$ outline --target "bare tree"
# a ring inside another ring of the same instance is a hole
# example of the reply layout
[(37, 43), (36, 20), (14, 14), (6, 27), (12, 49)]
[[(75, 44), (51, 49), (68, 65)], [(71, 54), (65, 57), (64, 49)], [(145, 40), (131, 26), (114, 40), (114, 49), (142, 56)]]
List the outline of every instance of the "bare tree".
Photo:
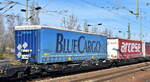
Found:
[(6, 45), (7, 47), (14, 48), (14, 33), (15, 21), (15, 17), (12, 13), (12, 15), (7, 16), (7, 24), (8, 30), (6, 36), (7, 40), (6, 41), (7, 44)]
[(93, 33), (97, 33), (97, 29), (98, 30), (96, 26), (93, 26), (92, 31)]
[(89, 29), (87, 21), (85, 21), (84, 24), (83, 28), (84, 32), (89, 32)]
[(109, 37), (110, 39), (112, 36), (112, 31), (106, 28), (102, 33), (104, 35)]
[(78, 23), (77, 18), (77, 16), (76, 18), (73, 14), (66, 17), (63, 17), (62, 22), (62, 26), (66, 29), (70, 30), (74, 30), (77, 26), (77, 21)]
[(63, 29), (67, 29), (66, 18), (67, 17), (63, 17), (62, 19), (62, 23), (61, 26), (65, 28)]
[(23, 25), (24, 18), (20, 15), (18, 14), (16, 17), (17, 24), (18, 26)]
[(5, 46), (4, 41), (5, 43), (4, 38), (5, 38), (4, 35), (5, 28), (4, 27), (4, 19), (2, 15), (0, 15), (0, 51), (4, 51)]
[(76, 29), (77, 31), (81, 31), (81, 27), (79, 23)]

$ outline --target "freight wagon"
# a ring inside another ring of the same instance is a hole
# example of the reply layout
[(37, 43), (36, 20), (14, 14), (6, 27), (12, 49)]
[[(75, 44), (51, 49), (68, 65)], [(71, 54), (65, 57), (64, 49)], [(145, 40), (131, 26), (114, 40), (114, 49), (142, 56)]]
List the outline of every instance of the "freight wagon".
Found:
[(111, 38), (107, 40), (108, 42), (108, 46), (107, 44), (108, 50), (108, 59), (128, 59), (133, 58), (144, 57), (143, 51), (142, 46), (143, 48), (142, 44), (143, 45), (142, 41), (131, 40), (123, 39), (115, 38)]
[(145, 42), (145, 56), (150, 56), (150, 43), (149, 42)]
[(141, 41), (129, 40), (125, 39), (113, 38), (109, 39), (105, 36), (94, 34), (81, 32), (71, 31), (53, 28), (45, 26), (38, 26), (34, 25), (36, 26), (16, 26), (15, 29), (15, 40), (16, 60), (17, 60), (21, 61), (16, 63), (11, 62), (5, 63), (0, 65), (0, 78), (3, 77), (9, 78), (8, 77), (20, 78), (35, 74), (45, 74), (50, 73), (48, 74), (59, 72), (64, 72), (62, 73), (87, 70), (105, 68), (130, 64), (147, 61), (150, 61), (150, 57), (144, 56), (145, 52), (148, 56), (150, 54), (149, 52), (150, 48), (149, 43), (145, 43)]
[(27, 61), (37, 63), (56, 63), (60, 62), (77, 61), (85, 60), (100, 59), (106, 59), (107, 57), (107, 37), (105, 36), (87, 33), (71, 31), (68, 31), (60, 29), (53, 28), (45, 26), (16, 26), (15, 30), (16, 54), (16, 58), (20, 61)]

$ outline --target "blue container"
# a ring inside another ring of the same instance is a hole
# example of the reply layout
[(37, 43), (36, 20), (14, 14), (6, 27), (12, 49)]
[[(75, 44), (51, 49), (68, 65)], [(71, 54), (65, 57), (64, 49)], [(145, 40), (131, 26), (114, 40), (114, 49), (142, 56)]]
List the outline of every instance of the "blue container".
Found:
[(78, 32), (69, 31), (52, 28), (47, 27), (43, 26), (20, 26), (16, 27), (15, 35), (16, 43), (16, 56), (18, 60), (23, 60), (25, 59), (35, 63), (54, 63), (58, 62), (77, 61), (82, 60), (101, 59), (106, 59), (107, 57), (107, 37), (105, 36), (90, 34)]

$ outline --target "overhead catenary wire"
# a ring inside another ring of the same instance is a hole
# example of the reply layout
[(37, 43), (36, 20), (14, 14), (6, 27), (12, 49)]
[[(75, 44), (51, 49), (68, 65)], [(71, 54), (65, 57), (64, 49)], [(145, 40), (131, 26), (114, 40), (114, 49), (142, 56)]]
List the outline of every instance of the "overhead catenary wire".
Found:
[(6, 10), (2, 13), (0, 14), (3, 15), (4, 14), (15, 6), (17, 4), (14, 4), (12, 5)]
[[(118, 15), (122, 18), (129, 19), (127, 20), (133, 21), (131, 22), (137, 24), (138, 20), (134, 21), (136, 20), (132, 20), (125, 16), (123, 16), (118, 13), (117, 13), (110, 11), (107, 10), (107, 11), (115, 15)], [(95, 4), (85, 0), (80, 0), (83, 2), (87, 4), (95, 7), (100, 8), (104, 10), (106, 10), (106, 9), (103, 8), (105, 7), (101, 7)], [(132, 11), (129, 9), (125, 7), (121, 7), (121, 9), (129, 11), (130, 13), (135, 15), (137, 18), (137, 14)], [(145, 26), (144, 24), (143, 26)], [(108, 8), (109, 8), (109, 7), (108, 6)], [(119, 10), (119, 9), (118, 8), (118, 10)]]
[(41, 8), (45, 9), (50, 3), (50, 1), (51, 0), (48, 0), (49, 2), (46, 2), (48, 3)]
[[(103, 9), (103, 7), (101, 7), (95, 4), (89, 2), (85, 0), (80, 0), (83, 2), (87, 4), (101, 9), (105, 10), (114, 15), (119, 15), (123, 20), (124, 18), (134, 22), (138, 22), (133, 20), (132, 20), (127, 17), (123, 16), (118, 13), (113, 12), (106, 9)], [(125, 9), (126, 9), (126, 8), (125, 7)]]
[[(105, 10), (114, 15), (118, 15), (119, 16), (123, 19), (126, 19), (131, 21), (132, 23), (137, 24), (138, 21), (132, 20), (125, 16), (121, 15), (118, 13), (105, 9), (104, 8), (97, 5), (93, 3), (88, 2), (90, 1), (83, 0), (79, 0), (85, 3), (94, 7), (99, 8)], [(124, 9), (129, 11), (129, 9), (125, 7), (121, 7)], [(142, 25), (146, 27), (148, 27), (144, 25), (144, 24)]]
[(5, 6), (0, 8), (0, 12), (1, 11), (8, 7), (10, 4), (9, 4), (5, 5)]
[[(137, 10), (139, 12), (135, 12), (138, 13), (142, 14), (142, 19), (143, 19), (145, 20), (143, 21), (148, 21), (144, 19), (147, 19), (147, 17), (145, 15), (147, 14), (145, 10), (144, 12), (142, 9), (142, 12)], [(132, 10), (126, 7), (124, 7), (124, 10), (126, 10), (135, 15), (137, 14), (133, 13), (133, 11), (130, 11)], [(117, 5), (121, 7), (122, 7), (122, 5), (115, 3), (110, 3), (112, 2), (105, 0), (108, 2), (106, 3)], [(117, 2), (119, 0), (115, 1)], [(147, 2), (146, 5), (147, 7)], [(137, 4), (136, 5), (137, 7)]]
[(16, 5), (21, 3), (13, 1), (5, 0), (7, 1), (1, 2), (0, 3), (1, 4), (7, 4), (5, 6), (0, 8), (0, 11), (4, 11), (0, 13), (2, 15), (3, 15), (15, 6)]

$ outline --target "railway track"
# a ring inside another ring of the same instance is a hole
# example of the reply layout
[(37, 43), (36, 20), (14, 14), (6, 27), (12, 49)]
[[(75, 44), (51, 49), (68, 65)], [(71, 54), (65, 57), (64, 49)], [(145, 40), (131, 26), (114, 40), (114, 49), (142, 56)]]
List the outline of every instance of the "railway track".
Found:
[(66, 76), (54, 78), (49, 78), (34, 80), (32, 81), (35, 82), (33, 81), (40, 82), (46, 81), (55, 82), (76, 82), (87, 81), (98, 82), (110, 80), (116, 78), (130, 74), (135, 72), (142, 71), (143, 71), (150, 68), (150, 62), (146, 62), (138, 64), (137, 64), (125, 66), (111, 68), (111, 69), (100, 70), (91, 72), (84, 73), (73, 75)]

